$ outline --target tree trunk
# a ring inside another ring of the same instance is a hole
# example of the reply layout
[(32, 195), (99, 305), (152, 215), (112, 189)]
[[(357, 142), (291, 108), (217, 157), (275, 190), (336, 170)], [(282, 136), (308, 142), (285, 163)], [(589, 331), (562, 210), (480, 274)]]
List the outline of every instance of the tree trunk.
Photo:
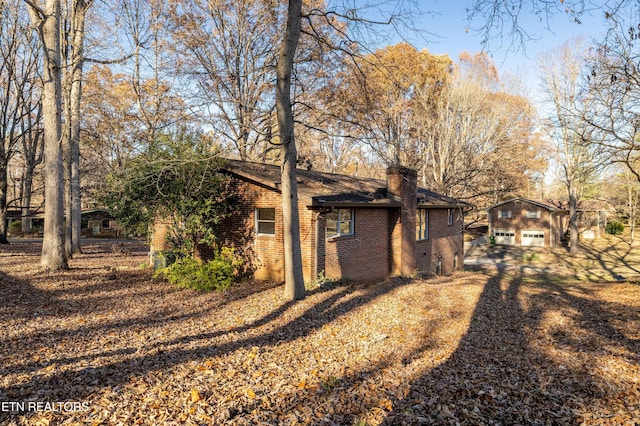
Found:
[(68, 267), (64, 243), (64, 177), (61, 144), (61, 95), (62, 91), (61, 82), (60, 37), (60, 0), (46, 0), (44, 10), (38, 10), (29, 4), (29, 13), (43, 44), (44, 71), (43, 76), (44, 83), (43, 88), (42, 102), (44, 121), (45, 190), (45, 200), (44, 235), (42, 248), (41, 265), (44, 269), (51, 270), (65, 269)]
[(297, 175), (296, 171), (297, 153), (294, 134), (294, 123), (291, 99), (291, 80), (294, 58), (300, 36), (302, 0), (289, 0), (287, 24), (277, 65), (276, 107), (279, 131), (282, 147), (282, 188), (285, 276), (285, 297), (290, 300), (304, 299), (305, 295), (300, 238), (297, 186)]
[(7, 235), (8, 230), (7, 225), (7, 220), (6, 216), (7, 210), (7, 190), (8, 186), (7, 171), (7, 166), (5, 158), (0, 159), (3, 163), (0, 167), (0, 235), (0, 244), (8, 244)]
[(36, 168), (43, 160), (43, 149), (42, 132), (37, 127), (37, 123), (41, 122), (42, 114), (41, 99), (36, 109), (36, 113), (34, 117), (30, 115), (26, 116), (27, 123), (23, 122), (22, 135), (22, 152), (25, 162), (22, 186), (21, 201), (22, 208), (21, 213), (23, 234), (30, 234), (32, 231), (30, 214), (32, 213), (31, 204), (34, 173)]
[(569, 221), (570, 239), (569, 243), (570, 247), (570, 255), (577, 255), (579, 251), (578, 216), (577, 208), (578, 198), (573, 189), (569, 187)]
[(81, 199), (80, 176), (80, 127), (81, 113), (80, 108), (82, 92), (82, 82), (84, 58), (85, 16), (93, 1), (73, 0), (71, 5), (70, 28), (70, 45), (68, 51), (70, 56), (68, 69), (66, 75), (67, 80), (65, 89), (67, 90), (68, 102), (67, 109), (68, 113), (67, 140), (67, 185), (66, 215), (68, 219), (66, 225), (66, 247), (68, 255), (81, 253)]
[(31, 225), (31, 201), (33, 178), (33, 167), (26, 166), (23, 178), (22, 188), (21, 206), (22, 204), (21, 213), (21, 220), (22, 224), (21, 229), (23, 235), (27, 235), (31, 234), (32, 230)]

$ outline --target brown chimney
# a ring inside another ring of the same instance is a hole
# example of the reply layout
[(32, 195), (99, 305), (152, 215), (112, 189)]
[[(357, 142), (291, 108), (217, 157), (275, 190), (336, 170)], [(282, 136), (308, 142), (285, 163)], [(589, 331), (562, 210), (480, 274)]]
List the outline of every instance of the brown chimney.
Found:
[(401, 204), (400, 208), (390, 211), (390, 255), (391, 275), (412, 276), (416, 270), (416, 220), (417, 198), (417, 175), (416, 171), (400, 166), (390, 166), (387, 170), (387, 190), (389, 195)]

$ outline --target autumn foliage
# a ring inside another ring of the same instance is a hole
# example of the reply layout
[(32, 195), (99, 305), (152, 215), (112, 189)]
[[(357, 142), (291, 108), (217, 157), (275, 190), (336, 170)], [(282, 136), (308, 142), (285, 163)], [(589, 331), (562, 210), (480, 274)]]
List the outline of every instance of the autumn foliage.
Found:
[(145, 245), (127, 241), (121, 253), (113, 254), (108, 243), (86, 244), (84, 253), (70, 260), (71, 270), (47, 274), (28, 267), (38, 253), (38, 243), (18, 243), (0, 247), (3, 270), (0, 274), (0, 323), (1, 335), (0, 394), (3, 401), (65, 401), (85, 403), (88, 409), (68, 412), (0, 413), (0, 424), (159, 424), (175, 422), (187, 424), (495, 424), (632, 424), (640, 415), (639, 361), (640, 315), (640, 287), (634, 282), (616, 283), (562, 280), (554, 276), (521, 274), (518, 267), (508, 272), (466, 272), (429, 280), (394, 279), (369, 285), (328, 283), (310, 292), (305, 300), (293, 303), (283, 300), (281, 285), (252, 281), (223, 292), (203, 293), (152, 280), (149, 271), (138, 267), (148, 259)]

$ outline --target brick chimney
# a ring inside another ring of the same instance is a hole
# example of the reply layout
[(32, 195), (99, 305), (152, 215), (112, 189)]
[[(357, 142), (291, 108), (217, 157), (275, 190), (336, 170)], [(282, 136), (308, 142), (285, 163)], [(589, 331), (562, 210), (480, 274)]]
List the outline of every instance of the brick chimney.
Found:
[(390, 271), (392, 275), (412, 276), (416, 270), (416, 220), (417, 198), (417, 175), (416, 171), (400, 166), (390, 166), (387, 170), (387, 191), (390, 197), (401, 203), (401, 207), (390, 211), (389, 221), (390, 225)]

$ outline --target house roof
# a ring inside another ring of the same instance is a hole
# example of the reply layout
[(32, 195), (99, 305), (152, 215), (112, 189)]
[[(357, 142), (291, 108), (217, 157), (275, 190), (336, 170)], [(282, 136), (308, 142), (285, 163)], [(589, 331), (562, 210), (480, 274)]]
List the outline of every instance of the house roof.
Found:
[[(311, 207), (356, 207), (365, 205), (369, 207), (400, 207), (400, 200), (388, 193), (386, 180), (314, 171), (301, 169), (297, 169), (297, 178), (298, 194), (300, 201)], [(281, 166), (233, 160), (227, 160), (224, 168), (230, 173), (240, 178), (254, 182), (277, 191), (281, 191)], [(434, 192), (423, 188), (417, 188), (418, 205), (435, 208), (442, 208), (469, 207), (469, 204)]]
[(561, 203), (551, 200), (534, 200), (520, 197), (516, 197), (498, 203), (488, 208), (489, 211), (500, 206), (514, 202), (521, 202), (530, 204), (538, 206), (546, 209), (552, 212), (560, 212), (566, 210)]
[[(515, 201), (525, 202), (545, 208), (550, 211), (555, 212), (567, 212), (569, 208), (567, 200), (534, 200), (520, 197), (516, 197), (496, 204), (490, 207), (489, 210)], [(606, 201), (602, 200), (580, 200), (577, 207), (577, 211), (603, 211), (612, 212), (616, 210)]]

